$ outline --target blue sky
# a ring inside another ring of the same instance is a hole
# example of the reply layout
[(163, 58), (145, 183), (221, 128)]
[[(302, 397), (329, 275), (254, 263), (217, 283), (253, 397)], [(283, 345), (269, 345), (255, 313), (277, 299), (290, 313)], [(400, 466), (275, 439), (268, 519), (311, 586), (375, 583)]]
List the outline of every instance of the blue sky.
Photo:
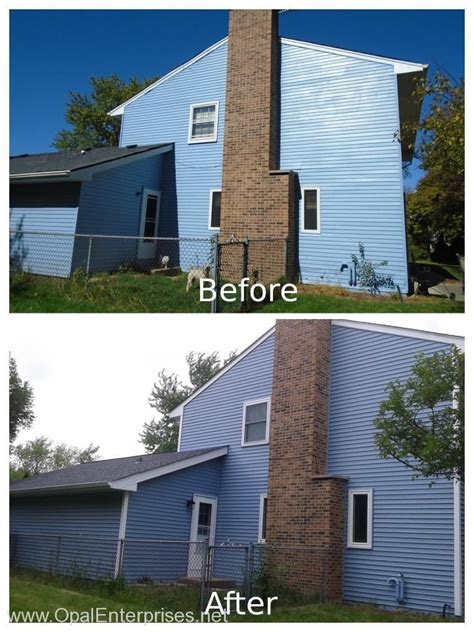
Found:
[[(134, 75), (141, 78), (164, 74), (227, 34), (227, 11), (158, 10), (154, 11), (74, 10), (16, 10), (11, 12), (11, 139), (10, 154), (52, 151), (51, 144), (56, 132), (64, 127), (64, 114), (68, 90), (87, 92), (90, 76), (117, 74), (125, 80)], [(296, 10), (280, 16), (280, 35), (319, 43), (430, 64), (431, 71), (439, 67), (457, 79), (464, 75), (464, 15), (463, 11), (425, 10), (398, 11)], [(416, 167), (411, 169), (407, 184), (411, 187), (422, 174)]]

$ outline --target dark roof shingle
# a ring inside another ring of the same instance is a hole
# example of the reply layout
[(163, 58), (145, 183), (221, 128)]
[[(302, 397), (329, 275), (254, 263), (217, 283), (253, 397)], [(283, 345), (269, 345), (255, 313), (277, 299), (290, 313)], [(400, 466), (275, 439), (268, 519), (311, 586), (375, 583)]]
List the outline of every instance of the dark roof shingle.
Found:
[(127, 157), (146, 153), (167, 145), (167, 144), (148, 145), (123, 147), (111, 147), (95, 148), (79, 151), (67, 151), (11, 156), (10, 161), (10, 175), (71, 171), (82, 169), (106, 163)]
[(216, 448), (204, 449), (170, 453), (149, 454), (90, 462), (18, 480), (11, 483), (10, 488), (11, 492), (43, 489), (64, 486), (89, 485), (111, 482), (129, 476), (146, 472), (153, 469), (188, 459), (192, 457), (214, 451)]

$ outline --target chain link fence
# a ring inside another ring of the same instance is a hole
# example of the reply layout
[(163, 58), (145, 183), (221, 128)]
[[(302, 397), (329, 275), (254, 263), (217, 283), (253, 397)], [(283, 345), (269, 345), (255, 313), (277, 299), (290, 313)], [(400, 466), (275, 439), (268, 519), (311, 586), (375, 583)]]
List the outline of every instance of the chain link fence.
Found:
[[(185, 284), (179, 286), (179, 291), (191, 291), (193, 287), (198, 287), (200, 278), (211, 278), (215, 280), (216, 299), (209, 305), (212, 312), (222, 311), (224, 305), (219, 296), (220, 287), (226, 283), (238, 284), (243, 278), (249, 278), (249, 286), (258, 283), (266, 285), (287, 276), (288, 266), (288, 244), (285, 238), (252, 239), (219, 241), (219, 236), (197, 238), (191, 237), (167, 237), (145, 238), (133, 236), (93, 235), (54, 232), (10, 230), (10, 273), (25, 272), (35, 275), (68, 279), (77, 271), (83, 271), (87, 279), (96, 274), (131, 273), (150, 275), (173, 276), (185, 275)], [(243, 311), (251, 309), (250, 291), (247, 287), (243, 295), (236, 291), (235, 301)]]
[(304, 547), (262, 544), (229, 544), (209, 545), (207, 541), (196, 542), (175, 540), (101, 538), (68, 534), (24, 533), (11, 533), (10, 538), (10, 562), (13, 567), (36, 569), (51, 574), (101, 581), (122, 580), (129, 585), (158, 585), (195, 587), (199, 597), (201, 610), (205, 610), (213, 591), (221, 594), (234, 589), (244, 597), (259, 596), (264, 597), (276, 596), (284, 602), (286, 598), (290, 603), (322, 601), (326, 598), (328, 554), (327, 547)]

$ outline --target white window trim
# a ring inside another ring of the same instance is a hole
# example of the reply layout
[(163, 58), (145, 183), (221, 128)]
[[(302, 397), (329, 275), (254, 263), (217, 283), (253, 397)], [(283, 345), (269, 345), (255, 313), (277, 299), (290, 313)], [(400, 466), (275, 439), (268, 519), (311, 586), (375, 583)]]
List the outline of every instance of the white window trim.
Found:
[[(258, 536), (258, 543), (266, 543), (266, 539), (262, 537), (263, 533), (263, 520), (264, 500), (269, 498), (266, 492), (261, 494), (260, 493), (259, 509), (259, 513)], [(267, 501), (267, 510), (268, 508), (268, 499)]]
[[(271, 408), (271, 397), (257, 399), (245, 401), (243, 404), (242, 431), (241, 440), (241, 447), (250, 447), (260, 445), (264, 445), (269, 443), (270, 422)], [(251, 442), (245, 442), (245, 430), (246, 408), (251, 405), (260, 404), (263, 403), (267, 403), (266, 430), (265, 439), (263, 440)]]
[(222, 189), (212, 189), (210, 190), (209, 201), (209, 206), (208, 225), (208, 229), (214, 231), (220, 231), (220, 227), (221, 226), (217, 227), (212, 226), (212, 209), (213, 197), (214, 193), (222, 193)]
[[(347, 548), (372, 549), (372, 533), (373, 511), (373, 489), (361, 489), (359, 490), (350, 490), (348, 497), (348, 514), (347, 537)], [(367, 543), (354, 542), (352, 539), (353, 533), (352, 534), (353, 524), (353, 499), (355, 495), (360, 495), (363, 494), (367, 494), (368, 498), (367, 515)]]
[[(188, 144), (197, 144), (202, 143), (217, 142), (217, 135), (219, 115), (219, 101), (212, 101), (214, 102), (197, 103), (191, 104), (190, 109), (189, 117), (188, 138)], [(215, 106), (215, 116), (214, 135), (208, 137), (192, 138), (193, 110), (198, 107), (206, 107), (209, 106)]]
[[(321, 205), (321, 194), (320, 187), (314, 186), (309, 186), (301, 189), (300, 212), (300, 232), (310, 234), (321, 234), (321, 215), (320, 211)], [(304, 225), (304, 205), (305, 191), (313, 191), (317, 191), (317, 220), (318, 230), (306, 229)]]

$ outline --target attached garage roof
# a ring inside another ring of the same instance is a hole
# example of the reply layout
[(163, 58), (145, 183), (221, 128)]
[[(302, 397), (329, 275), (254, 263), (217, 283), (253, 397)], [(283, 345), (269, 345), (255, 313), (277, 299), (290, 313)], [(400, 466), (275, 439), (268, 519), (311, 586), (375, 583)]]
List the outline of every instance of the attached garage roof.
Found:
[(223, 456), (227, 453), (227, 447), (222, 447), (171, 453), (149, 454), (91, 462), (65, 468), (12, 482), (10, 486), (11, 495), (21, 495), (38, 493), (65, 492), (69, 490), (84, 491), (98, 489), (114, 489), (135, 491), (138, 483)]
[(92, 169), (96, 171), (112, 167), (133, 160), (144, 158), (171, 150), (172, 146), (168, 144), (138, 145), (123, 147), (108, 147), (85, 149), (78, 151), (64, 151), (14, 156), (10, 157), (10, 178), (15, 181), (36, 178), (58, 178), (81, 179), (73, 177), (90, 173)]

